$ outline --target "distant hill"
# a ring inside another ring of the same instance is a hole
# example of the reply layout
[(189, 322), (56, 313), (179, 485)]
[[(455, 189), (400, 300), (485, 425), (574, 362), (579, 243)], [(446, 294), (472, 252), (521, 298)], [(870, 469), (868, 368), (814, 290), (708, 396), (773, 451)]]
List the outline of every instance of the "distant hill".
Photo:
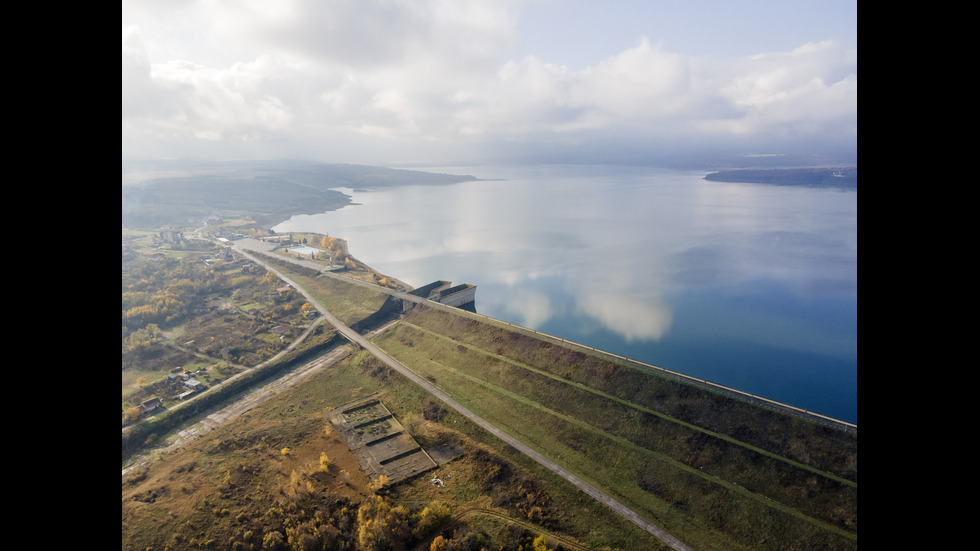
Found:
[(145, 163), (128, 163), (123, 165), (122, 208), (122, 223), (129, 227), (152, 227), (168, 224), (185, 224), (190, 220), (203, 218), (216, 211), (249, 216), (263, 224), (271, 226), (297, 214), (314, 214), (336, 209), (352, 203), (349, 196), (333, 188), (374, 189), (402, 185), (441, 185), (476, 180), (473, 176), (440, 174), (363, 165), (343, 164), (325, 164), (297, 161), (246, 161), (198, 163), (171, 161), (157, 161)]
[(748, 169), (720, 171), (706, 175), (704, 179), (714, 181), (748, 183), (755, 183), (786, 186), (825, 187), (851, 189), (857, 190), (857, 168), (852, 166), (847, 168), (810, 168), (754, 170)]

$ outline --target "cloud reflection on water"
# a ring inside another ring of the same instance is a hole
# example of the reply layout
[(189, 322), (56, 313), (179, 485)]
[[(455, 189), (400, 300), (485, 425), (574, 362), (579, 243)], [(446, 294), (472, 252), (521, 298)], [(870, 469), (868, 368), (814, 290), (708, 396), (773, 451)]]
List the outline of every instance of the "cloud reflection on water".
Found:
[[(276, 227), (276, 231), (318, 231), (349, 239), (353, 254), (379, 270), (417, 286), (439, 279), (478, 285), (477, 310), (498, 316), (505, 312), (513, 322), (536, 329), (561, 316), (588, 316), (628, 342), (662, 339), (669, 334), (675, 319), (674, 297), (695, 288), (734, 293), (760, 279), (781, 281), (799, 292), (856, 291), (855, 213), (835, 207), (842, 197), (783, 188), (707, 182), (695, 174), (666, 171), (587, 173), (558, 168), (541, 177), (469, 182), (448, 186), (420, 186), (354, 194), (354, 201), (364, 204), (315, 216), (296, 217)], [(535, 287), (533, 282), (547, 279), (548, 287)], [(489, 177), (470, 168), (463, 172)]]
[(503, 306), (504, 311), (518, 318), (517, 324), (527, 328), (538, 329), (555, 315), (549, 296), (543, 293), (517, 287), (507, 298)]
[(670, 329), (673, 318), (672, 309), (661, 297), (633, 297), (623, 294), (582, 294), (577, 300), (581, 311), (598, 320), (609, 330), (621, 336), (628, 342), (640, 340), (659, 340)]
[(355, 206), (314, 216), (295, 217), (274, 230), (325, 232), (348, 240), (353, 254), (375, 268), (417, 287), (443, 279), (477, 285), (476, 310), (482, 314), (847, 420), (856, 421), (856, 371), (857, 217), (855, 192), (710, 182), (697, 173), (653, 169), (557, 167), (535, 170), (466, 167), (430, 171), (507, 179), (354, 193)]

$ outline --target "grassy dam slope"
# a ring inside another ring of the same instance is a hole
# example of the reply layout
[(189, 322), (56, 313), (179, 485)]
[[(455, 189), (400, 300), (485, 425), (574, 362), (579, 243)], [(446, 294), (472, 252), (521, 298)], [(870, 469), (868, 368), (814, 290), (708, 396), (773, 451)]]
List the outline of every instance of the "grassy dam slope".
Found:
[(857, 505), (856, 435), (821, 425), (794, 416), (576, 351), (524, 334), (437, 309), (417, 306), (404, 320), (374, 341), (378, 346), (423, 377), (436, 384), (468, 408), (611, 495), (695, 548), (818, 548), (841, 549), (856, 548)]

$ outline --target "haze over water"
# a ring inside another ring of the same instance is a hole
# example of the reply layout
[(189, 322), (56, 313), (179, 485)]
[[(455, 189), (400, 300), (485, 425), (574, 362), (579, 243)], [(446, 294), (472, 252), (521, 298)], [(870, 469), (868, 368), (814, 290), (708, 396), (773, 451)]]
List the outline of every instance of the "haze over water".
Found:
[(372, 192), (343, 189), (357, 204), (322, 214), (296, 216), (274, 228), (276, 232), (303, 231), (320, 232), (348, 240), (352, 254), (379, 271), (418, 287), (439, 279), (477, 285), (476, 309), (479, 313), (847, 421), (857, 423), (857, 192), (703, 181), (706, 172), (611, 166), (424, 167), (429, 171), (473, 175), (483, 180), (444, 186), (408, 186)]

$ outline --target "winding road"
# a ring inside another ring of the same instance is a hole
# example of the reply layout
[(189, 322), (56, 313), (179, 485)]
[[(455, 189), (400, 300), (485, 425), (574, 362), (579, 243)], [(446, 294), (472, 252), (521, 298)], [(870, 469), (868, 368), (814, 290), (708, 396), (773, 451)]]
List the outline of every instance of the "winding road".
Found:
[(690, 551), (690, 548), (655, 524), (644, 518), (613, 498), (525, 444), (477, 415), (456, 401), (447, 394), (416, 374), (352, 329), (344, 324), (316, 302), (314, 298), (299, 286), (272, 267), (267, 265), (241, 248), (235, 247), (243, 254), (276, 274), (304, 296), (336, 330), (351, 342), (363, 348), (447, 405), (514, 448), (566, 480), (595, 499), (659, 539), (671, 548), (680, 551)]

